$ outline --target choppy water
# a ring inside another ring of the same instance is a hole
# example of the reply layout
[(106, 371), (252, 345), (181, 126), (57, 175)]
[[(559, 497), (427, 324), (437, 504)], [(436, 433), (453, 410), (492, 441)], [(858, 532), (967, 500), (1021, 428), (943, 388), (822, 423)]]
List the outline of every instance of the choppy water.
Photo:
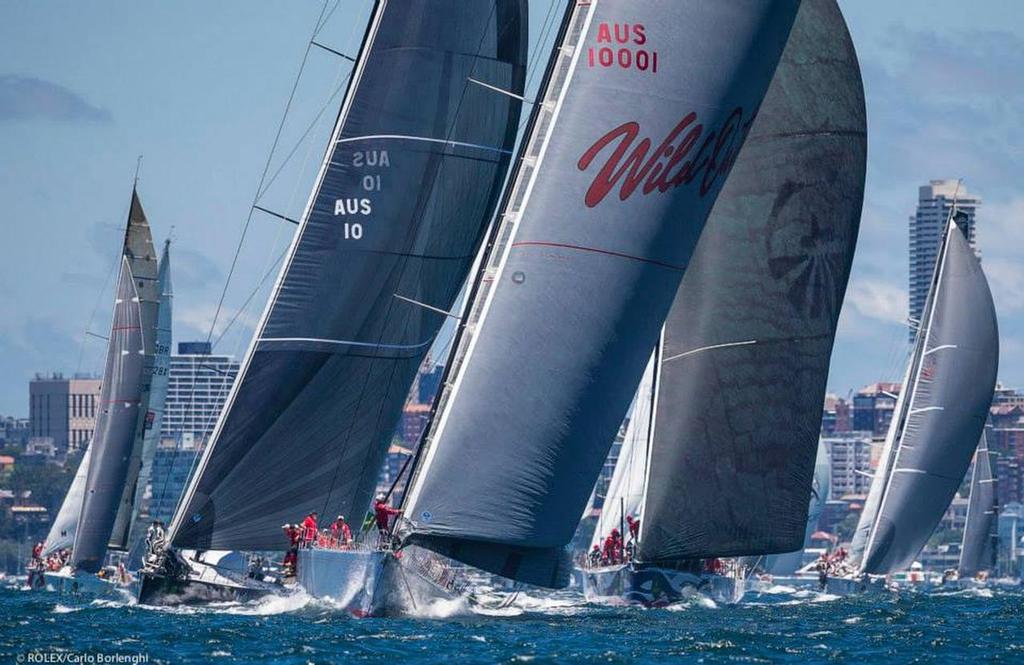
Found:
[(204, 609), (184, 608), (154, 609), (98, 602), (86, 605), (62, 605), (55, 594), (0, 588), (0, 662), (47, 662), (40, 658), (48, 654), (49, 662), (106, 662), (99, 655), (147, 656), (148, 662), (231, 663), (405, 663), (576, 662), (948, 662), (960, 659), (1024, 663), (1024, 595), (1020, 591), (990, 590), (843, 598), (778, 588), (773, 594), (751, 595), (742, 606), (718, 607), (708, 601), (683, 604), (668, 609), (612, 608), (593, 605), (570, 593), (518, 596), (513, 606), (502, 610), (472, 611), (460, 605), (441, 607), (431, 619), (353, 619), (333, 606), (301, 596)]

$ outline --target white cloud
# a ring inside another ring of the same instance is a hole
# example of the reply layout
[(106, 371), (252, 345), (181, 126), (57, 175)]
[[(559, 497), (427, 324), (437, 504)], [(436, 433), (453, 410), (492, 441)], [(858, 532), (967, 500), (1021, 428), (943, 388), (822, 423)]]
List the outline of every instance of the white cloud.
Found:
[(908, 310), (908, 296), (905, 289), (883, 281), (868, 278), (851, 282), (847, 291), (846, 302), (851, 305), (860, 314), (865, 317), (889, 323), (905, 324)]

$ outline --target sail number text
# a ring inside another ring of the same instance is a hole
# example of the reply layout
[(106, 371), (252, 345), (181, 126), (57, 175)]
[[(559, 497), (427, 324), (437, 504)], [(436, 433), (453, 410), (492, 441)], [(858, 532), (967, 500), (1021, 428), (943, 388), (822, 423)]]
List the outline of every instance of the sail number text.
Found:
[(589, 68), (615, 68), (654, 73), (658, 73), (658, 52), (649, 48), (646, 27), (641, 23), (608, 23), (604, 22), (599, 24), (596, 36), (597, 46), (589, 46), (587, 52), (587, 60)]
[[(334, 215), (345, 217), (342, 228), (343, 239), (357, 241), (363, 239), (365, 219), (373, 213), (373, 198), (366, 195), (339, 198), (335, 200)], [(351, 165), (354, 169), (365, 170), (389, 169), (391, 165), (388, 150), (364, 150), (354, 152), (351, 157)], [(359, 189), (364, 193), (382, 192), (383, 176), (378, 172), (367, 172), (359, 178)]]

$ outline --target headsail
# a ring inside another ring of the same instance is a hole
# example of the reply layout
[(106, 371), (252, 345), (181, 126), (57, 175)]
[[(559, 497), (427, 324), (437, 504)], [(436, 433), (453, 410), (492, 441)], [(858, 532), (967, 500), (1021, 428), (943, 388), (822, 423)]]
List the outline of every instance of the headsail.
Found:
[(152, 394), (152, 379), (154, 375), (156, 352), (157, 320), (161, 297), (158, 281), (158, 263), (148, 222), (136, 192), (133, 189), (129, 228), (126, 238), (126, 252), (139, 302), (143, 349), (143, 364), (138, 411), (129, 457), (127, 471), (109, 544), (112, 549), (126, 550), (129, 546), (129, 533), (136, 509), (134, 502), (139, 475), (143, 462), (147, 421)]
[(384, 0), (377, 4), (316, 185), (261, 322), (192, 483), (179, 506), (171, 528), (174, 546), (207, 549), (276, 550), (286, 546), (278, 527), (309, 510), (359, 516), (366, 510), (390, 439), (415, 374), (438, 332), (467, 274), (498, 199), (516, 139), (528, 41), (526, 1)]
[(976, 454), (970, 489), (970, 493), (958, 572), (961, 577), (972, 576), (981, 571), (994, 571), (996, 562), (996, 541), (997, 507), (996, 480), (993, 476), (986, 434), (983, 432)]
[[(908, 568), (931, 535), (961, 483), (985, 423), (994, 392), (999, 345), (996, 315), (989, 287), (978, 260), (958, 226), (951, 220), (946, 229), (926, 310), (911, 365), (911, 383), (905, 386), (904, 410), (896, 412), (888, 473), (876, 476), (875, 484), (880, 483), (878, 509), (870, 527), (860, 566), (863, 573), (886, 574)], [(871, 517), (866, 508), (862, 519)]]
[(767, 88), (798, 7), (796, 0), (733, 0), (725, 4), (696, 1), (578, 0), (571, 4), (519, 173), (513, 183), (500, 232), (456, 358), (461, 367), (430, 437), (406, 504), (411, 530), (406, 540), (507, 578), (545, 586), (564, 586), (569, 572), (565, 550), (614, 436), (626, 413), (701, 229)]
[(152, 465), (159, 442), (169, 379), (173, 313), (172, 309), (173, 295), (170, 258), (170, 240), (166, 240), (159, 264), (157, 290), (160, 296), (158, 314), (155, 326), (154, 358), (150, 374), (150, 392), (148, 409), (143, 420), (143, 442), (140, 471), (134, 489), (131, 516), (131, 530), (128, 541), (133, 546), (147, 527), (139, 522), (139, 515), (145, 492), (151, 480)]
[(152, 330), (152, 318), (148, 327), (144, 318), (141, 292), (155, 292), (157, 263), (149, 227), (135, 191), (132, 200), (121, 263), (100, 397), (100, 406), (91, 447), (92, 458), (88, 470), (82, 510), (75, 538), (71, 562), (76, 569), (93, 573), (101, 569), (118, 513), (120, 503), (130, 476), (147, 379), (144, 375), (146, 363), (146, 337)]
[(654, 366), (657, 354), (652, 354), (636, 394), (635, 402), (603, 504), (602, 510), (590, 544), (599, 546), (614, 527), (621, 530), (627, 515), (639, 518), (642, 509), (644, 486), (647, 473), (648, 444), (654, 398)]
[(865, 105), (857, 57), (836, 0), (804, 0), (772, 83), (746, 143), (712, 213), (667, 320), (639, 558), (649, 562), (709, 557), (771, 554), (796, 550), (803, 545), (830, 357), (858, 233), (866, 163)]
[(811, 537), (816, 529), (821, 515), (829, 498), (831, 475), (831, 460), (828, 450), (824, 444), (819, 443), (815, 464), (804, 539), (801, 548), (789, 553), (768, 556), (764, 562), (764, 569), (773, 575), (791, 575), (803, 566), (804, 550), (811, 544)]
[(90, 464), (92, 446), (90, 445), (83, 454), (70, 486), (46, 538), (42, 556), (45, 557), (59, 550), (72, 547), (82, 509), (87, 475)]

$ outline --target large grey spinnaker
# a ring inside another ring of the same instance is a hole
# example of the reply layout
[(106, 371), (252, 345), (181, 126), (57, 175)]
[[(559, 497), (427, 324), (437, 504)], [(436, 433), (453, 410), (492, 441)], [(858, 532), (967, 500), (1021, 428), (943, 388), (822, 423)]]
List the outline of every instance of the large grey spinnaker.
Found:
[(981, 265), (958, 226), (951, 221), (947, 225), (914, 354), (902, 412), (895, 413), (894, 437), (888, 451), (892, 461), (883, 460), (884, 475), (876, 474), (874, 483), (881, 483), (877, 513), (863, 515), (862, 520), (871, 518), (859, 570), (871, 574), (887, 574), (908, 568), (928, 540), (961, 483), (984, 426), (993, 395), (999, 356), (998, 328), (991, 293)]
[(857, 239), (863, 197), (866, 157), (865, 103), (857, 57), (841, 12), (834, 0), (804, 0), (782, 59), (748, 138), (714, 208), (666, 322), (647, 490), (638, 556), (643, 562), (779, 553), (801, 549), (805, 538), (808, 502), (819, 439), (821, 412), (836, 327)]
[(277, 550), (287, 546), (279, 526), (313, 509), (327, 515), (362, 515), (368, 506), (386, 450), (415, 373), (443, 323), (466, 277), (500, 192), (516, 137), (525, 75), (527, 14), (526, 1), (407, 0), (378, 2), (314, 190), (271, 298), (192, 483), (178, 507), (171, 529), (174, 546), (204, 549)]
[(140, 292), (156, 290), (157, 263), (149, 226), (137, 194), (133, 191), (119, 274), (96, 425), (90, 446), (92, 455), (87, 475), (85, 492), (71, 559), (74, 569), (95, 574), (102, 567), (122, 496), (129, 478), (145, 384), (145, 337), (153, 328), (145, 326)]
[(764, 559), (763, 568), (773, 575), (792, 575), (803, 566), (805, 549), (810, 546), (812, 534), (816, 531), (820, 517), (830, 496), (831, 474), (831, 459), (825, 444), (819, 443), (809, 504), (804, 542), (800, 548), (791, 552), (769, 556)]
[(83, 454), (71, 484), (66, 494), (56, 517), (47, 535), (42, 554), (44, 558), (59, 550), (72, 547), (82, 509), (87, 475), (90, 464), (92, 446), (88, 446)]
[(994, 533), (997, 522), (997, 509), (996, 480), (993, 476), (986, 434), (983, 432), (976, 454), (970, 489), (970, 494), (958, 571), (961, 578), (972, 576), (983, 571), (994, 571), (996, 562), (996, 542), (997, 534)]
[(470, 332), (462, 339), (455, 384), (429, 436), (429, 447), (411, 488), (406, 513), (412, 531), (404, 539), (507, 578), (550, 587), (566, 585), (569, 569), (564, 553), (615, 433), (624, 418), (701, 229), (768, 86), (798, 7), (797, 1), (741, 0), (728, 2), (596, 0), (574, 4), (532, 136), (503, 215), (503, 231), (482, 279), (488, 284), (470, 307)]
[(144, 362), (137, 417), (128, 462), (127, 472), (109, 544), (110, 549), (127, 550), (130, 546), (130, 531), (137, 508), (135, 504), (136, 490), (143, 461), (144, 450), (146, 445), (147, 425), (152, 395), (152, 380), (155, 371), (156, 353), (157, 322), (161, 296), (158, 280), (158, 263), (148, 223), (137, 194), (133, 191), (130, 217), (134, 220), (135, 230), (129, 227), (130, 244), (127, 253), (138, 294), (142, 334)]

